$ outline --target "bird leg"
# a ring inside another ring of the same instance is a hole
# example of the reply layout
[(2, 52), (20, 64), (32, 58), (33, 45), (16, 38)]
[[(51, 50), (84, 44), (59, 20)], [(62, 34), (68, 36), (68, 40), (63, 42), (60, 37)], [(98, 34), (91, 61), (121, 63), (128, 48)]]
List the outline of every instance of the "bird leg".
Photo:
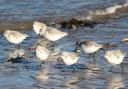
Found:
[(94, 54), (89, 54), (89, 60), (92, 56), (93, 58), (93, 63), (95, 63), (96, 59), (95, 58), (95, 54), (97, 53), (92, 53)]
[(97, 53), (93, 53), (93, 63), (95, 63), (96, 59), (95, 58), (95, 54)]
[(51, 41), (49, 46), (50, 46), (52, 51), (53, 51), (55, 44), (55, 42), (53, 41)]
[(93, 54), (89, 54), (89, 57), (88, 58), (90, 59), (92, 55)]
[(51, 47), (53, 47), (54, 49), (55, 43), (53, 40), (51, 43)]
[(76, 66), (75, 65), (71, 66), (73, 67), (73, 71), (71, 72), (75, 72), (76, 70)]
[(113, 66), (114, 65), (112, 65), (109, 71), (110, 72), (112, 72)]
[(21, 47), (20, 44), (17, 44), (16, 47), (18, 49), (22, 48)]
[(42, 60), (40, 64), (39, 63), (40, 68), (42, 64), (44, 64), (46, 63)]
[(124, 72), (123, 67), (123, 63), (120, 64), (122, 70), (122, 74)]

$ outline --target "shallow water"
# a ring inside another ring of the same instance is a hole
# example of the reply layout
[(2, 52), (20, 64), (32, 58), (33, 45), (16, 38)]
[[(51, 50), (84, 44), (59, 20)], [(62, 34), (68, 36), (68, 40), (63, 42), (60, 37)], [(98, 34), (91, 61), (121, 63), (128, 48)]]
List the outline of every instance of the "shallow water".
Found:
[(13, 30), (21, 30), (32, 29), (32, 25), (33, 21), (38, 20), (48, 24), (53, 24), (65, 21), (70, 20), (74, 18), (78, 20), (85, 20), (100, 22), (105, 22), (114, 18), (119, 18), (120, 16), (128, 13), (128, 0), (91, 0), (87, 1), (83, 0), (60, 0), (62, 1), (56, 0), (34, 0), (24, 0), (20, 1), (14, 0), (0, 0), (0, 32), (8, 29)]
[(79, 16), (84, 15), (90, 10), (95, 10), (109, 7), (115, 5), (116, 5), (127, 2), (125, 1), (127, 0), (86, 0), (88, 1), (82, 0), (49, 0), (16, 0), (0, 0), (0, 21), (4, 22), (24, 21), (37, 20), (41, 20), (39, 19), (46, 20), (48, 19), (52, 20), (57, 18), (72, 17), (76, 15)]
[[(102, 23), (97, 25), (93, 28), (78, 28), (74, 31), (70, 31), (67, 29), (63, 29), (64, 31), (68, 31), (70, 35), (56, 42), (55, 50), (56, 52), (52, 54), (49, 58), (49, 62), (45, 64), (40, 67), (38, 66), (39, 62), (37, 61), (35, 56), (32, 51), (27, 50), (26, 53), (33, 58), (26, 59), (21, 63), (10, 63), (4, 62), (9, 59), (9, 55), (13, 54), (13, 51), (16, 50), (15, 45), (11, 44), (4, 38), (0, 38), (0, 88), (3, 89), (30, 89), (28, 88), (35, 89), (117, 89), (121, 88), (123, 89), (127, 89), (128, 85), (128, 68), (127, 64), (128, 59), (125, 56), (124, 63), (125, 72), (121, 74), (121, 70), (120, 66), (115, 66), (113, 72), (108, 72), (110, 65), (106, 61), (103, 56), (105, 52), (103, 50), (98, 52), (96, 56), (96, 64), (91, 64), (92, 59), (88, 59), (88, 55), (82, 52), (80, 56), (80, 59), (76, 65), (75, 63), (75, 72), (73, 72), (73, 66), (66, 66), (63, 64), (59, 64), (56, 60), (57, 56), (55, 56), (64, 50), (71, 51), (74, 49), (76, 40), (82, 40), (87, 39), (96, 41), (100, 43), (115, 42), (119, 42), (122, 38), (127, 37), (128, 29), (128, 19), (127, 8), (125, 12), (119, 16), (121, 17), (116, 16), (115, 19), (110, 19), (105, 22), (107, 23)], [(38, 20), (42, 19), (43, 20), (47, 20), (50, 22), (55, 19), (59, 18), (63, 19), (64, 18), (75, 17), (73, 16), (80, 17), (88, 15), (88, 11), (92, 11), (92, 16), (93, 12), (98, 12), (94, 15), (97, 15), (100, 11), (100, 15), (106, 14), (104, 9), (113, 6), (124, 3), (127, 0), (89, 0), (85, 2), (85, 0), (55, 0), (57, 1), (49, 0), (24, 0), (20, 1), (14, 0), (0, 0), (0, 22), (6, 22), (14, 28), (19, 29), (25, 28), (22, 26), (27, 24), (23, 22), (23, 25), (19, 25), (10, 22), (16, 21), (20, 21), (20, 22), (25, 21)], [(31, 44), (37, 41), (35, 34), (32, 30), (26, 30), (28, 31), (21, 30), (21, 32), (27, 33), (31, 36), (25, 40), (21, 45), (23, 49), (31, 46)], [(118, 47), (108, 48), (111, 49), (121, 49), (127, 52), (128, 43), (121, 43)], [(10, 27), (6, 28), (8, 24), (3, 24), (5, 25), (0, 26), (0, 29), (11, 29)], [(48, 41), (43, 41), (42, 42), (47, 45)], [(28, 27), (32, 28), (32, 24)]]
[[(68, 31), (70, 35), (56, 42), (55, 47), (55, 53), (52, 53), (50, 57), (49, 58), (49, 62), (45, 64), (40, 67), (38, 66), (39, 62), (35, 60), (38, 59), (33, 55), (31, 51), (26, 51), (28, 55), (33, 56), (31, 59), (25, 59), (29, 62), (17, 63), (9, 63), (5, 62), (9, 53), (12, 53), (12, 50), (15, 49), (15, 45), (11, 44), (10, 44), (3, 38), (0, 39), (0, 63), (0, 87), (3, 89), (29, 89), (27, 88), (36, 89), (121, 89), (127, 89), (128, 85), (128, 74), (127, 57), (125, 57), (124, 62), (125, 73), (121, 73), (121, 69), (120, 66), (115, 66), (113, 70), (113, 72), (108, 72), (110, 66), (106, 61), (103, 56), (104, 55), (104, 51), (103, 50), (98, 52), (96, 56), (96, 64), (91, 64), (92, 59), (88, 59), (88, 55), (82, 52), (80, 56), (80, 59), (77, 64), (73, 65), (77, 68), (75, 68), (75, 72), (73, 72), (73, 66), (66, 66), (63, 64), (59, 64), (56, 60), (57, 56), (54, 56), (64, 50), (70, 51), (74, 49), (74, 45), (77, 40), (84, 40), (84, 39), (97, 41), (97, 42), (101, 43), (114, 42), (119, 42), (122, 38), (127, 37), (128, 37), (127, 32), (128, 34), (128, 16), (127, 14), (122, 16), (124, 18), (112, 19), (110, 20), (106, 23), (96, 25), (94, 28), (79, 28), (74, 31), (70, 31), (66, 29), (62, 29), (65, 31)], [(21, 31), (30, 35), (30, 37), (24, 41), (21, 45), (22, 48), (26, 48), (31, 45), (31, 43), (37, 41), (35, 34), (32, 30), (28, 30), (30, 31)], [(128, 43), (123, 43), (118, 45), (118, 47), (108, 48), (111, 49), (121, 49), (127, 52)], [(41, 42), (46, 42), (47, 44), (47, 41), (43, 41)]]

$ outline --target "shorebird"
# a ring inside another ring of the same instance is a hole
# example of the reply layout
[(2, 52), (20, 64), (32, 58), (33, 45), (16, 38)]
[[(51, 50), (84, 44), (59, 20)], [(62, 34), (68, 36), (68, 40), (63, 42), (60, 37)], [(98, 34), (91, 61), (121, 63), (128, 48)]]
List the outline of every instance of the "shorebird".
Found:
[(33, 28), (34, 32), (38, 35), (43, 35), (47, 29), (47, 25), (43, 23), (36, 21), (34, 21), (33, 24)]
[(38, 59), (42, 61), (40, 65), (40, 67), (43, 62), (44, 64), (45, 59), (46, 61), (48, 57), (50, 52), (49, 51), (45, 46), (37, 45), (36, 50), (36, 55)]
[(25, 38), (29, 36), (28, 35), (23, 33), (17, 32), (19, 31), (6, 30), (4, 33), (5, 38), (10, 42), (14, 44), (17, 44), (20, 49), (20, 43), (25, 39), (27, 39)]
[(67, 32), (63, 32), (57, 29), (52, 27), (48, 27), (46, 31), (43, 35), (45, 38), (51, 41), (53, 46), (54, 46), (54, 42), (62, 38), (63, 37), (68, 35), (68, 33)]
[(112, 71), (113, 65), (117, 65), (120, 64), (122, 69), (122, 73), (123, 71), (123, 67), (122, 62), (125, 56), (126, 56), (126, 52), (121, 51), (123, 50), (117, 49), (119, 50), (112, 50), (106, 51), (104, 56), (107, 60), (108, 62), (112, 64), (112, 66), (109, 71)]
[[(60, 54), (60, 57), (57, 57), (62, 59), (60, 60), (64, 61), (62, 62), (68, 66), (72, 65), (76, 63), (77, 63), (78, 59), (79, 59), (79, 55), (81, 51), (81, 50), (77, 48), (77, 45), (75, 49), (75, 50), (71, 52), (69, 52), (65, 51)], [(73, 71), (75, 71), (75, 66), (73, 66)], [(57, 60), (58, 60), (58, 59), (57, 58)]]
[[(64, 51), (60, 54), (60, 58), (59, 56), (57, 60), (59, 60), (59, 57), (62, 61), (62, 62), (68, 66), (70, 66), (76, 63), (77, 63), (78, 59), (79, 59), (79, 55), (81, 51), (82, 50), (77, 49), (77, 46), (74, 51), (70, 52)], [(73, 73), (75, 70), (75, 66), (73, 66)]]
[(83, 51), (88, 54), (89, 54), (89, 58), (92, 57), (93, 57), (93, 61), (95, 64), (95, 56), (96, 52), (102, 48), (107, 48), (109, 44), (99, 44), (94, 41), (83, 41), (81, 42), (76, 42), (77, 47), (80, 46), (78, 47), (82, 46)]
[(65, 51), (61, 53), (61, 57), (63, 61), (66, 65), (71, 65), (75, 64), (78, 60), (79, 58), (78, 53), (74, 52), (69, 52)]
[[(69, 66), (74, 64), (77, 63), (78, 59), (79, 59), (79, 55), (81, 51), (82, 50), (80, 50), (76, 48), (75, 49), (75, 50), (71, 52), (63, 51), (60, 55), (61, 60), (62, 58), (63, 63)], [(73, 69), (74, 71), (74, 68)]]
[(128, 38), (124, 38), (120, 41), (124, 42), (128, 42)]

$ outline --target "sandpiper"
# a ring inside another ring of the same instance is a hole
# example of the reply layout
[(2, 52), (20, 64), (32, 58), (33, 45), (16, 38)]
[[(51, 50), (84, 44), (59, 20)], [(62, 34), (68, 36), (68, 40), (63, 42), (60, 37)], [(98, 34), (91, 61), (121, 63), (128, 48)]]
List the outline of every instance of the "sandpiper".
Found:
[(76, 63), (78, 59), (79, 58), (77, 53), (73, 52), (69, 52), (65, 51), (61, 53), (61, 57), (63, 61), (66, 65), (72, 65)]
[[(65, 64), (69, 66), (74, 64), (77, 63), (78, 59), (79, 59), (79, 55), (81, 51), (82, 50), (80, 50), (76, 48), (75, 49), (75, 50), (71, 52), (63, 51), (60, 56), (60, 57), (64, 63)], [(75, 70), (75, 68), (72, 69)]]
[(23, 33), (17, 32), (19, 31), (6, 30), (4, 33), (5, 38), (10, 42), (14, 44), (17, 44), (20, 49), (20, 43), (25, 39), (27, 39), (25, 38), (29, 36), (28, 35)]
[(81, 51), (80, 48), (79, 50), (77, 46), (76, 46), (74, 51), (70, 52), (64, 51), (60, 54), (61, 59), (63, 60), (64, 64), (68, 65), (72, 65), (76, 63), (78, 61), (79, 57), (79, 55)]
[(128, 42), (128, 38), (124, 38), (120, 41), (124, 42)]
[(123, 50), (117, 49), (119, 50), (112, 50), (106, 51), (104, 56), (107, 60), (108, 62), (112, 64), (112, 66), (109, 71), (112, 71), (113, 65), (117, 65), (120, 64), (122, 69), (122, 73), (123, 71), (123, 67), (122, 62), (125, 56), (126, 56), (126, 52), (121, 51)]
[(33, 28), (34, 32), (38, 35), (43, 35), (47, 29), (47, 25), (43, 23), (36, 21), (34, 21), (33, 24)]
[[(95, 62), (95, 55), (98, 50), (104, 47), (104, 45), (96, 43), (95, 41), (83, 41), (78, 43), (77, 41), (76, 45), (79, 45), (79, 47), (82, 46), (83, 51), (86, 53), (89, 54), (89, 59), (92, 55), (94, 59), (93, 59), (93, 62)], [(78, 46), (77, 46), (78, 47)]]
[(49, 51), (45, 46), (37, 45), (36, 50), (36, 55), (38, 59), (42, 61), (40, 65), (40, 67), (43, 62), (44, 64), (45, 59), (46, 61), (48, 57), (50, 52)]
[(52, 42), (54, 42), (52, 44), (53, 46), (55, 41), (56, 41), (62, 38), (63, 37), (68, 35), (68, 33), (67, 32), (63, 32), (57, 29), (52, 27), (48, 27), (48, 28), (44, 34), (44, 37)]

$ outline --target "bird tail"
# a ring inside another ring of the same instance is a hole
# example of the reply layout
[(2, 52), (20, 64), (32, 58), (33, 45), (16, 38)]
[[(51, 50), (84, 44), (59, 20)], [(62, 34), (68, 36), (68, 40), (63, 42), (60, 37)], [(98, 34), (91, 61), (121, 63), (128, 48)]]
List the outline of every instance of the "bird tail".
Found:
[(106, 43), (102, 45), (101, 49), (109, 48), (113, 47), (117, 47), (117, 43), (110, 43), (112, 44), (108, 43)]

